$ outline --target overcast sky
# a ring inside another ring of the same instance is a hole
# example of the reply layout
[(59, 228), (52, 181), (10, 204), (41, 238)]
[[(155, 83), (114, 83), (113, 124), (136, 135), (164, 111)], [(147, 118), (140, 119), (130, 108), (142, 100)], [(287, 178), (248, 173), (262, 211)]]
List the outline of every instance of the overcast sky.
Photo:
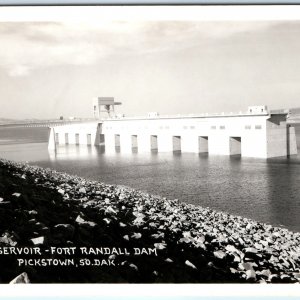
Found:
[(92, 98), (98, 96), (112, 96), (123, 103), (116, 111), (128, 115), (140, 115), (156, 111), (162, 114), (245, 111), (248, 105), (267, 104), (271, 109), (300, 107), (300, 21), (221, 22), (185, 21), (98, 21), (90, 23), (35, 22), (0, 22), (0, 118), (53, 118), (62, 116), (92, 117)]

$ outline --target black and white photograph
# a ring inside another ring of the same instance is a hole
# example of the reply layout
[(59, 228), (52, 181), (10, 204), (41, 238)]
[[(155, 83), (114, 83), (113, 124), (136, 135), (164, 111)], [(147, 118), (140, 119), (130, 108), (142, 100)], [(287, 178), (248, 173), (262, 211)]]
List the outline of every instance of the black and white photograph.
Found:
[(196, 6), (96, 6), (0, 7), (0, 283), (79, 284), (87, 283), (138, 284), (186, 283), (193, 284), (299, 284), (300, 278), (300, 6), (280, 7)]

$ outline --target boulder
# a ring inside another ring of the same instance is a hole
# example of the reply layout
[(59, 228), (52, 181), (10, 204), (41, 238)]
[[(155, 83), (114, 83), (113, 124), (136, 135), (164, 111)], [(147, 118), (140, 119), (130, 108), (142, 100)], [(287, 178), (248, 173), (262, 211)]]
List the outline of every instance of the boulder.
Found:
[(86, 194), (86, 189), (83, 187), (81, 187), (78, 192), (84, 194)]
[(192, 263), (188, 260), (186, 260), (185, 263), (186, 265), (194, 269), (197, 269), (197, 267)]
[(5, 232), (0, 238), (0, 243), (4, 243), (10, 246), (14, 246), (17, 245), (17, 242), (14, 235), (7, 232)]
[(26, 272), (23, 272), (23, 273), (19, 275), (11, 281), (10, 280), (9, 284), (26, 284), (30, 283), (29, 277), (28, 276)]
[(35, 245), (40, 245), (44, 244), (45, 238), (42, 236), (39, 237), (31, 239), (32, 243)]
[(97, 225), (95, 222), (89, 221), (84, 220), (80, 215), (78, 215), (75, 221), (76, 222), (79, 224), (83, 225), (87, 225), (91, 227), (93, 227)]
[(54, 226), (54, 234), (58, 235), (65, 238), (66, 239), (72, 239), (74, 235), (75, 231), (75, 227), (70, 224), (58, 224)]
[(220, 250), (216, 251), (213, 253), (216, 258), (220, 259), (224, 259), (224, 258), (226, 255), (226, 253)]
[(246, 279), (249, 280), (256, 280), (256, 274), (254, 270), (252, 269), (250, 269), (246, 271)]
[(16, 192), (12, 194), (12, 196), (17, 197), (17, 198), (21, 196), (21, 193), (18, 193)]

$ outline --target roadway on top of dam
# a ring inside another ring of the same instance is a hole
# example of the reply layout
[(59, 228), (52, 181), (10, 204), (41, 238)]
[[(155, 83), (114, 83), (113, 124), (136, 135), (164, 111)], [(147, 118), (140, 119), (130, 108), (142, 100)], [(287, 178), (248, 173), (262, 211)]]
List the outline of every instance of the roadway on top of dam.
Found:
[(122, 121), (147, 120), (170, 119), (186, 119), (203, 118), (242, 117), (254, 117), (261, 116), (270, 117), (275, 114), (288, 114), (284, 112), (270, 112), (254, 113), (243, 112), (235, 113), (218, 113), (186, 114), (168, 115), (146, 116), (126, 116), (96, 119), (92, 118), (83, 118), (72, 120), (63, 120), (27, 121), (19, 121), (12, 122), (0, 123), (0, 127), (54, 127), (59, 126), (76, 124), (85, 123), (92, 123), (96, 122), (101, 123), (105, 121)]
[(68, 125), (84, 123), (88, 123), (99, 122), (98, 120), (92, 119), (78, 119), (74, 120), (56, 120), (36, 121), (27, 121), (29, 122), (24, 121), (18, 122), (19, 121), (14, 122), (0, 123), (0, 127), (50, 127)]

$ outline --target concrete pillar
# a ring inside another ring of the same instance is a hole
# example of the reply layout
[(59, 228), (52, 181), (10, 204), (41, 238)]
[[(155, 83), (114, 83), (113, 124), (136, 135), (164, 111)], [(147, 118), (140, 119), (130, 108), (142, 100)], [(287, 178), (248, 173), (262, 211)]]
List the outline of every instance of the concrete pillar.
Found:
[(201, 153), (207, 153), (208, 151), (208, 141), (209, 137), (207, 136), (199, 136), (198, 139), (198, 152)]
[(100, 136), (102, 133), (102, 124), (98, 124), (97, 127), (95, 135), (93, 138), (93, 144), (96, 145), (100, 145)]
[(84, 131), (80, 131), (79, 134), (79, 144), (82, 145), (87, 145), (87, 134), (90, 134), (90, 132), (86, 131), (82, 132)]
[(107, 134), (104, 135), (105, 143), (105, 152), (115, 152), (115, 134), (111, 133)]
[(198, 136), (194, 134), (186, 134), (181, 136), (181, 152), (183, 152), (198, 153), (199, 151), (198, 140)]
[(169, 134), (158, 134), (157, 136), (158, 152), (172, 152), (173, 150), (173, 136)]
[(88, 146), (92, 145), (92, 134), (87, 134), (87, 145), (90, 145)]
[(126, 133), (122, 133), (120, 136), (120, 151), (124, 153), (128, 153), (132, 152), (132, 136), (130, 134)]
[(230, 155), (237, 155), (241, 154), (241, 137), (229, 137), (229, 144), (230, 150), (229, 148)]
[(154, 150), (156, 150), (157, 152), (158, 148), (158, 140), (157, 135), (151, 135), (150, 138), (150, 145), (151, 151)]
[(288, 133), (287, 131), (288, 137), (288, 155), (293, 155), (297, 154), (297, 143), (296, 139), (295, 128), (291, 126), (288, 125)]
[(288, 139), (287, 130), (286, 126), (278, 126), (276, 127), (267, 129), (267, 157), (269, 158), (273, 157), (286, 156), (288, 151), (288, 147), (287, 145), (289, 144)]
[(50, 150), (56, 150), (56, 148), (55, 133), (54, 128), (49, 128), (49, 133), (48, 148)]
[(65, 136), (65, 132), (60, 130), (59, 133), (59, 140), (58, 144), (63, 145), (67, 144), (66, 143)]
[(144, 134), (139, 134), (137, 137), (138, 151), (139, 153), (144, 152), (151, 152), (151, 136), (147, 134), (143, 135)]
[(75, 138), (75, 133), (73, 132), (69, 132), (68, 137), (69, 141), (69, 145), (70, 144), (74, 145), (76, 143)]
[(216, 155), (228, 155), (230, 154), (229, 141), (229, 137), (226, 135), (217, 134), (209, 136), (208, 143), (208, 150), (209, 154)]
[(69, 143), (69, 133), (66, 133), (64, 134), (65, 138), (65, 144), (68, 145)]
[(267, 145), (266, 136), (265, 132), (263, 133), (256, 134), (256, 132), (252, 132), (250, 133), (244, 134), (241, 138), (241, 156), (244, 157), (267, 158)]
[(181, 151), (181, 136), (173, 136), (172, 140), (173, 146), (173, 151)]
[(131, 135), (132, 149), (137, 149), (138, 148), (138, 144), (137, 135)]

